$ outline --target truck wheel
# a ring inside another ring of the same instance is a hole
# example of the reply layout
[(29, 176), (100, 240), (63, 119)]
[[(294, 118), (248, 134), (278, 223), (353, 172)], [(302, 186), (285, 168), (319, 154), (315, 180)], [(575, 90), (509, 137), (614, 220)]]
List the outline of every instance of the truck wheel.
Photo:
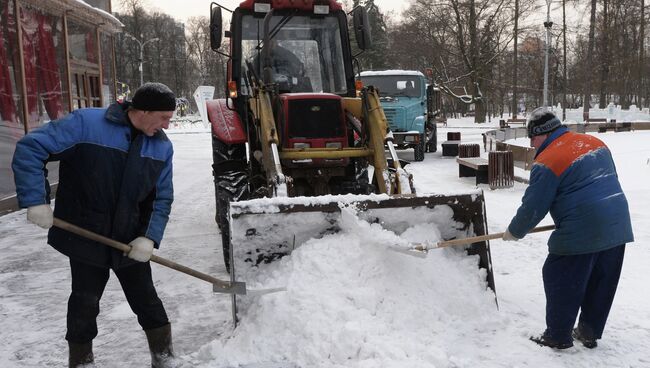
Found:
[(419, 162), (424, 160), (425, 148), (426, 143), (425, 140), (425, 136), (423, 133), (420, 137), (420, 142), (414, 148), (414, 160)]
[(426, 144), (426, 151), (429, 152), (436, 152), (437, 150), (437, 127), (433, 127), (433, 131), (431, 134), (431, 136)]

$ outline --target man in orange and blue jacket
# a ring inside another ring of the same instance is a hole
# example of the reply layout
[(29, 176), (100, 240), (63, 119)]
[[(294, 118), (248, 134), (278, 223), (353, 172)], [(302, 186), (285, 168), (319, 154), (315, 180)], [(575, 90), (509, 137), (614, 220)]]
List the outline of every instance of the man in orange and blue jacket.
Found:
[[(549, 253), (542, 270), (546, 301), (546, 330), (540, 337), (530, 337), (535, 343), (557, 349), (564, 349), (573, 346), (573, 337), (589, 348), (595, 348), (602, 334), (615, 295), (624, 257), (625, 244), (634, 241), (627, 200), (620, 185), (612, 156), (607, 146), (600, 140), (590, 135), (570, 132), (550, 110), (539, 108), (530, 113), (527, 125), (531, 145), (537, 149), (528, 187), (522, 199), (522, 203), (503, 236), (503, 240), (517, 240), (522, 238), (550, 212), (556, 227), (548, 241)], [(573, 328), (579, 310), (580, 314), (577, 327)]]

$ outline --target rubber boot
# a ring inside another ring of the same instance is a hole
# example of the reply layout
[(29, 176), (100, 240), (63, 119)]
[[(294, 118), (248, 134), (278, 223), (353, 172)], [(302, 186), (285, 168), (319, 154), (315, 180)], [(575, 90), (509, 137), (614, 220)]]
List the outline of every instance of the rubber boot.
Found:
[(180, 362), (175, 357), (173, 351), (172, 343), (171, 324), (166, 325), (158, 328), (147, 330), (145, 331), (152, 359), (152, 368), (165, 368), (180, 367)]
[(94, 362), (94, 356), (92, 350), (92, 340), (91, 342), (79, 344), (77, 343), (68, 342), (69, 348), (69, 368), (74, 368), (83, 366)]

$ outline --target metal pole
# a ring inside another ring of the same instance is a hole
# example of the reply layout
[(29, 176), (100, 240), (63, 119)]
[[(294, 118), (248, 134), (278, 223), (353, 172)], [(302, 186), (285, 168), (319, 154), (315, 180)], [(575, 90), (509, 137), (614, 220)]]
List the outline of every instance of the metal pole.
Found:
[(144, 50), (144, 46), (148, 43), (156, 41), (159, 41), (159, 38), (153, 38), (148, 40), (144, 42), (142, 42), (137, 38), (125, 32), (123, 33), (130, 38), (138, 43), (139, 47), (139, 56), (140, 54), (139, 61), (140, 82), (140, 86), (144, 85), (143, 74), (143, 67), (144, 59), (143, 61), (144, 56), (143, 54)]
[(546, 39), (545, 56), (544, 79), (543, 102), (543, 106), (548, 106), (548, 85), (549, 63), (550, 44), (551, 36), (551, 28), (553, 23), (550, 20), (550, 12), (551, 0), (546, 0), (547, 6), (547, 19), (544, 23), (544, 27), (546, 28)]
[(143, 44), (138, 41), (138, 42), (140, 45), (140, 55), (139, 62), (140, 80), (140, 86), (142, 86), (144, 84), (143, 79)]

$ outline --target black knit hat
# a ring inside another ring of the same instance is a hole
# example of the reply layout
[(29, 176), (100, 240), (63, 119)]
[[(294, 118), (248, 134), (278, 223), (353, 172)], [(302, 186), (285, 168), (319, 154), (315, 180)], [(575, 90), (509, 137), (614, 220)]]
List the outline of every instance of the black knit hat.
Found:
[(144, 111), (174, 111), (176, 108), (176, 98), (174, 94), (165, 84), (151, 82), (144, 84), (136, 90), (131, 104), (133, 108)]
[(527, 125), (528, 135), (529, 139), (535, 136), (547, 134), (553, 131), (561, 126), (561, 122), (553, 112), (545, 107), (541, 107), (532, 111), (528, 118)]

